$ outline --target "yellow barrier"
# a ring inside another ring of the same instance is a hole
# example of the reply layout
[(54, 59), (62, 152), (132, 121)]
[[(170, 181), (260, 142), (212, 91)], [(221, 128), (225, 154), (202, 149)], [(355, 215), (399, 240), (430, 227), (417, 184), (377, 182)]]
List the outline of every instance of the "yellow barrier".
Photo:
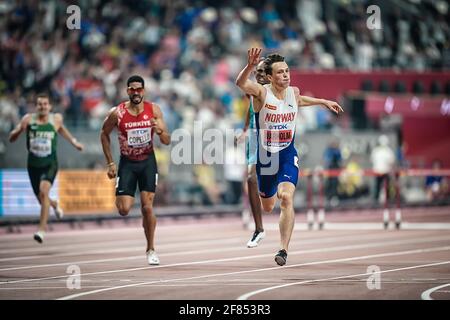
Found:
[(61, 206), (67, 215), (76, 214), (110, 213), (115, 211), (115, 179), (111, 180), (107, 178), (105, 171), (79, 170), (61, 170), (58, 174), (59, 184), (58, 192)]

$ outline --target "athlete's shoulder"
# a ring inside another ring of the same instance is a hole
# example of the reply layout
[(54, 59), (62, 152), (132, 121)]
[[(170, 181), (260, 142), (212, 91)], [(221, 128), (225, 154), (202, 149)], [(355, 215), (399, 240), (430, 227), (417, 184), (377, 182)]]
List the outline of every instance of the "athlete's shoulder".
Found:
[(63, 121), (63, 115), (60, 113), (50, 113), (51, 117), (52, 115), (53, 117), (56, 121)]
[(153, 103), (151, 103), (153, 114), (158, 115), (162, 115), (161, 107), (156, 103), (151, 102)]
[(122, 112), (122, 113), (126, 110), (123, 106), (121, 107), (122, 104), (120, 104), (111, 108), (110, 109), (107, 114), (106, 119), (109, 121), (117, 121), (118, 117), (119, 117), (119, 113)]
[(22, 117), (21, 121), (24, 122), (29, 122), (32, 118), (34, 114), (35, 113), (27, 113)]
[(127, 101), (123, 101), (121, 102), (115, 106), (110, 109), (110, 110), (114, 109), (118, 111), (119, 111), (123, 110), (127, 108)]
[(156, 103), (152, 101), (144, 101), (144, 106), (145, 108), (149, 108), (153, 110), (158, 109), (160, 109), (160, 106)]
[(109, 114), (120, 114), (124, 113), (127, 109), (128, 107), (128, 105), (127, 101), (123, 101), (118, 104), (114, 106), (110, 109)]

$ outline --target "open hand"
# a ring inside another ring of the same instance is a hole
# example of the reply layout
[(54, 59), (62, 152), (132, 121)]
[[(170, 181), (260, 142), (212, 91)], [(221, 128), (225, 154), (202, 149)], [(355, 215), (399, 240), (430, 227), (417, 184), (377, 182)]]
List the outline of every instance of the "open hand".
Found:
[(322, 104), (330, 110), (337, 114), (341, 113), (339, 112), (344, 112), (343, 108), (337, 103), (338, 102), (328, 100), (324, 100)]
[(83, 151), (84, 147), (84, 145), (82, 143), (76, 142), (75, 141), (74, 146), (75, 148), (80, 151)]
[(235, 136), (234, 139), (234, 144), (235, 148), (236, 146), (244, 141), (245, 141), (245, 136), (246, 138), (247, 133), (248, 132), (244, 131), (240, 134)]
[(262, 51), (262, 49), (258, 48), (252, 48), (248, 50), (248, 65), (256, 67), (260, 61), (260, 55)]

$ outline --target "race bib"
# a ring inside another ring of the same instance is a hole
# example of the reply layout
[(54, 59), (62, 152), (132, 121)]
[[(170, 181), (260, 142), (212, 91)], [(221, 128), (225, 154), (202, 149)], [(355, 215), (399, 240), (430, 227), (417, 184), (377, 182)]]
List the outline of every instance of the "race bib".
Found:
[(132, 129), (127, 131), (128, 142), (128, 146), (135, 148), (138, 147), (142, 147), (149, 144), (151, 140), (151, 129), (149, 128), (142, 128), (138, 129)]
[(290, 130), (264, 130), (264, 139), (266, 146), (277, 147), (285, 147), (289, 145), (293, 138), (292, 131)]
[(38, 137), (39, 138), (34, 138), (30, 139), (30, 152), (37, 157), (46, 157), (50, 155), (51, 153), (51, 141), (50, 139)]

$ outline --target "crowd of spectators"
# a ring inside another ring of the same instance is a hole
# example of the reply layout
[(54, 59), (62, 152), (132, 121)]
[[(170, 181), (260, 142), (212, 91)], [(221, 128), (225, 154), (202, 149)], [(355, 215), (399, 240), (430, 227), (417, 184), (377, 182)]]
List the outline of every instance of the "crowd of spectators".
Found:
[(35, 92), (50, 91), (56, 111), (63, 112), (69, 125), (79, 125), (98, 129), (107, 111), (125, 98), (125, 80), (132, 74), (140, 74), (145, 78), (148, 98), (158, 103), (162, 109), (170, 130), (181, 127), (192, 130), (193, 120), (202, 120), (204, 128), (225, 121), (224, 127), (242, 126), (246, 106), (242, 100), (242, 95), (234, 85), (234, 79), (246, 60), (246, 50), (252, 46), (262, 46), (265, 54), (276, 51), (285, 56), (291, 69), (328, 69), (369, 70), (379, 68), (391, 68), (420, 70), (429, 69), (442, 70), (450, 65), (450, 32), (448, 22), (449, 10), (447, 1), (406, 0), (393, 2), (379, 2), (382, 29), (372, 30), (367, 27), (367, 6), (378, 2), (342, 0), (327, 1), (305, 0), (290, 1), (250, 0), (217, 1), (199, 0), (115, 0), (111, 1), (93, 0), (78, 1), (81, 15), (80, 30), (72, 30), (67, 27), (69, 1), (34, 1), (15, 0), (0, 3), (0, 131), (8, 131), (27, 112), (33, 109)]

